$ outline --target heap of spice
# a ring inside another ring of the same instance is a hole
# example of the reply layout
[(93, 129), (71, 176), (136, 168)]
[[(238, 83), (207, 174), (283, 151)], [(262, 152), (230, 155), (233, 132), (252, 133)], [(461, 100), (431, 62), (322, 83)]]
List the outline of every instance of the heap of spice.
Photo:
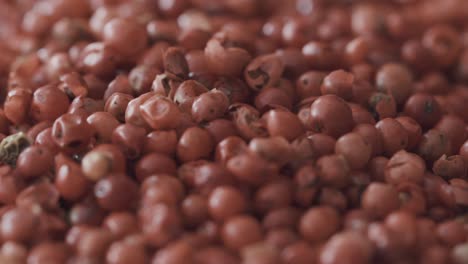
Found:
[(0, 10), (0, 263), (17, 264), (342, 264), (467, 264), (468, 258), (468, 0), (390, 0), (386, 1), (302, 0), (2, 0)]

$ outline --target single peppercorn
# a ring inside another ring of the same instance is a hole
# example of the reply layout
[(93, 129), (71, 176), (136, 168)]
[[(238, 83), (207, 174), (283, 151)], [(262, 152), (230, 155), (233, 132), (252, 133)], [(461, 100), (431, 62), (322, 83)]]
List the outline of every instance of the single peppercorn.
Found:
[(26, 149), (31, 143), (30, 139), (22, 132), (11, 135), (2, 139), (0, 143), (0, 161), (5, 164), (12, 165), (16, 165), (17, 159), (22, 151)]
[(344, 100), (334, 95), (326, 95), (320, 97), (312, 103), (310, 110), (311, 126), (315, 132), (320, 133), (324, 133), (328, 135), (332, 136), (336, 138), (348, 132), (352, 129), (353, 125), (352, 113), (351, 110)]

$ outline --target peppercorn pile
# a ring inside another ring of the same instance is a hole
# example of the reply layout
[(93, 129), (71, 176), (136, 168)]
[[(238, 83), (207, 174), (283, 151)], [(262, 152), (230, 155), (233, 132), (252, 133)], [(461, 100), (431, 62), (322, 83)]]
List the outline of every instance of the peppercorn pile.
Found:
[(395, 0), (389, 1), (305, 0), (0, 0), (0, 264), (343, 264), (468, 264), (468, 0)]

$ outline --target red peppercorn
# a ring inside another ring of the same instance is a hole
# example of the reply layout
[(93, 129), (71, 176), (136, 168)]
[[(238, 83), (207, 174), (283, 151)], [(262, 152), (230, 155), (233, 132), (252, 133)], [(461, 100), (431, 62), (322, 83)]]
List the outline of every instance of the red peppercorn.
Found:
[(232, 105), (229, 110), (231, 111), (232, 120), (237, 129), (242, 137), (246, 139), (251, 139), (257, 137), (264, 137), (268, 135), (268, 133), (264, 119), (260, 119), (260, 115), (258, 111), (254, 108), (248, 105), (238, 104), (240, 105)]
[(118, 241), (112, 243), (108, 249), (106, 255), (106, 262), (114, 264), (121, 264), (131, 262), (137, 264), (142, 264), (146, 263), (149, 258), (142, 237), (137, 235), (129, 236), (122, 240)]
[(6, 118), (14, 124), (18, 125), (26, 121), (27, 116), (30, 106), (32, 100), (32, 96), (31, 91), (21, 88), (16, 88), (9, 91), (6, 97), (3, 108)]
[[(117, 51), (110, 46), (102, 42), (94, 42), (86, 45), (80, 53), (77, 63), (77, 68), (81, 71), (94, 75), (101, 77), (107, 77), (112, 75), (115, 70), (117, 66)], [(93, 84), (99, 84), (100, 80), (95, 77), (88, 76), (88, 79), (85, 78), (85, 82), (88, 84), (90, 97), (92, 94), (92, 87), (91, 82), (96, 82)], [(103, 89), (102, 93), (106, 92)], [(106, 87), (101, 87), (104, 89)]]
[(252, 140), (249, 145), (249, 149), (253, 152), (265, 159), (276, 163), (281, 166), (285, 165), (287, 163), (291, 160), (292, 149), (290, 143), (282, 137), (271, 137), (269, 138), (257, 138)]
[(91, 229), (84, 232), (81, 237), (78, 241), (76, 248), (78, 255), (84, 257), (100, 259), (104, 256), (113, 239), (112, 235), (109, 231), (97, 229)]
[(67, 200), (76, 201), (83, 197), (87, 193), (90, 186), (90, 181), (86, 178), (81, 170), (80, 166), (73, 161), (60, 154), (55, 157), (56, 166), (56, 170), (55, 185), (60, 194), (63, 198)]
[(96, 112), (88, 116), (86, 120), (88, 124), (92, 127), (95, 132), (94, 136), (95, 136), (97, 143), (109, 143), (111, 140), (112, 133), (115, 129), (120, 123), (114, 116), (107, 112)]
[(359, 233), (355, 232), (342, 232), (344, 233), (339, 233), (330, 238), (330, 239), (324, 247), (320, 255), (320, 259), (321, 263), (325, 264), (344, 263), (370, 263), (372, 256), (373, 250), (373, 246), (371, 242), (363, 235)]
[(378, 129), (382, 136), (384, 153), (388, 156), (392, 155), (398, 151), (406, 148), (408, 144), (408, 134), (406, 130), (399, 122), (394, 119), (390, 118), (386, 118), (378, 122), (375, 126)]
[(464, 241), (466, 241), (466, 234), (461, 223), (454, 221), (445, 221), (447, 222), (440, 223), (437, 227), (436, 232), (438, 237), (441, 242), (449, 246), (453, 246), (460, 243)]
[(281, 256), (285, 264), (304, 264), (314, 262), (317, 258), (317, 251), (312, 246), (307, 243), (303, 241), (299, 241), (294, 243), (283, 249)]
[(422, 41), (423, 46), (427, 48), (431, 52), (439, 66), (445, 67), (448, 65), (452, 64), (457, 57), (461, 49), (460, 44), (458, 37), (458, 33), (451, 27), (446, 25), (438, 25), (428, 29), (424, 34)]
[(104, 209), (114, 211), (130, 209), (135, 206), (136, 200), (138, 193), (138, 188), (135, 182), (125, 175), (120, 175), (111, 175), (98, 181), (94, 187), (94, 193), (97, 199), (99, 205)]
[(92, 114), (99, 111), (103, 111), (104, 109), (104, 102), (99, 100), (95, 100), (91, 98), (82, 96), (79, 96), (74, 98), (74, 99), (71, 103), (67, 113), (72, 114), (76, 114), (81, 115), (86, 118), (87, 117)]
[(126, 156), (131, 159), (134, 159), (140, 156), (143, 147), (144, 139), (146, 132), (144, 128), (139, 127), (129, 124), (124, 124), (119, 126), (113, 131), (112, 136), (112, 143), (118, 146), (124, 154)]
[[(147, 44), (147, 34), (144, 28), (144, 26), (131, 19), (127, 19), (115, 18), (106, 23), (102, 29), (102, 36), (106, 44), (110, 45), (112, 47), (123, 56), (133, 56), (137, 53), (141, 52), (145, 48)], [(133, 40), (130, 42), (127, 40)]]
[(349, 163), (343, 155), (328, 155), (324, 156), (317, 160), (317, 166), (320, 178), (320, 181), (327, 185), (334, 187), (340, 188), (345, 187), (348, 183), (350, 179), (349, 175), (350, 167)]
[(150, 133), (146, 137), (145, 142), (143, 148), (143, 152), (146, 153), (155, 152), (172, 156), (176, 153), (177, 143), (178, 140), (176, 132), (173, 129), (168, 131), (154, 131)]
[(352, 114), (351, 110), (344, 100), (334, 95), (326, 95), (318, 98), (311, 106), (311, 126), (315, 132), (322, 133), (332, 136), (336, 138), (348, 132), (352, 129), (353, 125)]
[(145, 65), (139, 65), (130, 72), (128, 77), (128, 81), (131, 87), (133, 94), (140, 95), (149, 92), (151, 89), (152, 83), (156, 75), (161, 72), (156, 68)]
[(244, 77), (249, 87), (255, 91), (259, 91), (266, 87), (271, 86), (277, 82), (281, 76), (284, 70), (284, 65), (282, 61), (277, 56), (273, 55), (265, 55), (256, 58), (248, 65), (244, 71)]
[(379, 92), (391, 94), (395, 99), (396, 103), (400, 105), (404, 103), (409, 96), (410, 96), (413, 83), (413, 76), (409, 69), (403, 65), (394, 63), (390, 63), (382, 66), (379, 70), (376, 75), (376, 85)]
[(292, 98), (290, 98), (286, 92), (275, 87), (268, 87), (261, 90), (259, 94), (255, 98), (255, 104), (256, 108), (262, 112), (264, 112), (272, 108), (280, 107), (284, 107), (286, 109), (290, 110), (292, 107)]
[(416, 184), (420, 184), (423, 180), (425, 171), (425, 165), (424, 161), (417, 155), (401, 150), (396, 153), (391, 157), (386, 166), (385, 173), (385, 181), (392, 184), (396, 184), (404, 182), (411, 182)]
[(131, 213), (125, 212), (116, 212), (108, 215), (103, 223), (103, 227), (109, 230), (115, 237), (119, 238), (123, 238), (131, 234), (138, 232), (137, 220), (136, 216)]
[(226, 138), (234, 136), (238, 136), (238, 133), (236, 128), (233, 122), (229, 120), (225, 119), (216, 119), (212, 121), (205, 125), (205, 129), (211, 134), (216, 144), (217, 144)]
[(53, 158), (52, 153), (50, 153), (48, 149), (42, 146), (30, 146), (21, 152), (17, 159), (16, 166), (18, 171), (23, 177), (28, 178), (33, 178), (40, 177), (47, 173), (51, 169), (53, 165)]
[(187, 129), (181, 136), (178, 143), (177, 148), (177, 155), (180, 160), (184, 162), (197, 160), (210, 157), (214, 149), (214, 142), (209, 132), (204, 129), (197, 127), (193, 127)]
[(38, 88), (33, 94), (30, 111), (32, 118), (38, 121), (53, 121), (68, 110), (69, 104), (69, 100), (65, 93), (60, 90), (54, 86), (49, 85), (42, 87)]
[(181, 219), (177, 210), (172, 207), (162, 204), (157, 204), (152, 206), (141, 209), (139, 213), (143, 233), (147, 239), (148, 243), (151, 245), (160, 247), (166, 244), (177, 237), (180, 233), (182, 228), (181, 224)]
[(81, 168), (85, 176), (89, 179), (93, 181), (97, 181), (105, 176), (110, 173), (124, 173), (126, 169), (126, 164), (125, 157), (123, 153), (118, 146), (109, 144), (101, 144), (85, 155), (82, 159), (81, 164)]
[(120, 93), (113, 93), (107, 100), (104, 107), (104, 111), (105, 111), (113, 115), (118, 121), (123, 122), (125, 121), (125, 115), (128, 104), (133, 98), (131, 95)]
[(349, 133), (340, 137), (337, 141), (335, 147), (335, 153), (343, 155), (353, 169), (358, 169), (362, 168), (366, 165), (369, 160), (371, 156), (371, 146), (367, 140), (358, 133)]
[(128, 78), (127, 75), (121, 74), (119, 74), (110, 82), (105, 91), (103, 98), (105, 100), (107, 100), (112, 94), (117, 93), (122, 93), (132, 95), (133, 91)]
[[(192, 80), (188, 80), (181, 83), (177, 88), (174, 94), (174, 102), (179, 105), (180, 109), (187, 112), (191, 112), (194, 101), (197, 97), (209, 91), (204, 85), (196, 81)], [(214, 104), (224, 101), (222, 100), (212, 100), (211, 103)], [(214, 98), (218, 98), (220, 96), (214, 96)]]
[[(220, 220), (226, 220), (238, 214), (244, 213), (247, 207), (247, 203), (246, 199), (242, 193), (237, 190), (233, 187), (225, 186), (227, 187), (218, 187), (213, 190), (208, 200), (208, 206), (210, 214), (213, 218)], [(229, 206), (226, 205), (229, 204)]]
[(253, 153), (242, 153), (233, 157), (228, 160), (226, 166), (229, 171), (239, 180), (246, 183), (254, 185), (259, 185), (267, 181), (277, 175), (279, 169), (277, 165), (268, 161), (257, 155)]
[(387, 94), (387, 93), (376, 92), (370, 95), (368, 103), (372, 111), (370, 112), (374, 115), (375, 119), (380, 120), (387, 118), (393, 117), (396, 115), (397, 111), (397, 106), (395, 101), (392, 95)]
[[(341, 58), (339, 54), (334, 50), (330, 44), (322, 42), (316, 41), (312, 41), (305, 44), (302, 48), (302, 52), (308, 61), (310, 66), (311, 66), (315, 69), (320, 70), (329, 70), (338, 68), (340, 67), (336, 67), (341, 64)], [(283, 28), (283, 34), (287, 28), (287, 27)]]
[(206, 221), (209, 217), (209, 207), (207, 199), (201, 195), (193, 194), (187, 196), (182, 202), (181, 207), (181, 211), (185, 221), (184, 221), (186, 225), (194, 227), (199, 225)]
[(231, 103), (246, 103), (249, 99), (250, 95), (250, 91), (245, 82), (237, 78), (227, 77), (222, 77), (214, 83), (214, 87), (220, 91), (225, 93)]
[(288, 206), (292, 203), (293, 197), (293, 186), (291, 181), (287, 180), (277, 180), (263, 185), (256, 191), (254, 199), (254, 206), (256, 210), (260, 213), (264, 213), (269, 212), (276, 209), (283, 208)]
[(325, 77), (322, 84), (321, 89), (321, 94), (324, 95), (329, 94), (333, 94), (342, 98), (346, 100), (350, 99), (352, 95), (352, 87), (355, 79), (352, 73), (349, 73), (342, 70), (338, 70), (332, 72)]
[(340, 221), (339, 216), (335, 209), (327, 206), (323, 206), (310, 209), (306, 212), (305, 212), (300, 220), (299, 226), (299, 230), (302, 236), (306, 239), (311, 242), (323, 242), (335, 233), (338, 229), (340, 225)]
[(143, 181), (147, 177), (154, 174), (165, 174), (174, 175), (176, 172), (176, 164), (174, 160), (162, 154), (156, 153), (151, 153), (142, 157), (135, 165), (135, 172), (136, 176), (139, 181)]
[(314, 71), (310, 71), (303, 74), (297, 79), (296, 84), (296, 92), (298, 95), (300, 99), (305, 99), (309, 97), (316, 96), (320, 96), (321, 92), (320, 88), (323, 81), (326, 75), (324, 72)]
[(267, 112), (261, 118), (265, 120), (267, 130), (270, 136), (281, 136), (290, 141), (291, 141), (302, 135), (304, 133), (304, 129), (298, 117), (291, 112), (283, 110), (271, 110)]
[(244, 140), (240, 138), (235, 136), (231, 136), (226, 138), (217, 144), (215, 156), (215, 159), (220, 162), (225, 163), (231, 158), (247, 150), (247, 145)]
[(175, 104), (168, 99), (163, 97), (158, 96), (154, 96), (144, 101), (139, 107), (141, 117), (145, 120), (148, 125), (154, 129), (158, 130), (165, 129), (174, 129), (179, 125), (180, 111)]
[(436, 125), (435, 128), (448, 136), (451, 142), (452, 150), (458, 150), (468, 136), (468, 131), (464, 128), (466, 124), (462, 119), (456, 116), (452, 115), (444, 115)]
[(387, 184), (381, 183), (371, 183), (365, 190), (362, 196), (361, 206), (365, 210), (370, 214), (376, 217), (383, 217), (395, 210), (399, 208), (400, 204), (397, 190), (392, 186)]
[(33, 214), (30, 210), (23, 208), (12, 208), (3, 214), (0, 224), (0, 233), (3, 239), (11, 241), (22, 242), (26, 242), (31, 240), (34, 235), (34, 233), (39, 224), (37, 216)]
[(452, 152), (452, 148), (450, 140), (446, 134), (436, 129), (431, 129), (423, 135), (419, 145), (417, 153), (425, 160), (430, 163), (435, 161), (443, 155), (450, 155)]
[(142, 95), (130, 101), (127, 106), (125, 114), (125, 122), (136, 126), (147, 128), (149, 128), (149, 127), (142, 115), (140, 111), (140, 107), (143, 103), (154, 95), (153, 91)]
[(462, 156), (458, 155), (450, 156), (443, 155), (442, 157), (437, 160), (434, 164), (432, 169), (435, 174), (440, 176), (446, 179), (455, 178), (463, 178), (466, 176), (468, 167), (465, 160)]
[(31, 263), (36, 263), (47, 262), (49, 261), (58, 263), (67, 261), (69, 254), (70, 256), (71, 251), (69, 247), (63, 243), (57, 242), (46, 242), (38, 245), (34, 247), (31, 251), (28, 256), (27, 261)]
[(380, 133), (375, 126), (368, 124), (360, 124), (355, 127), (353, 131), (360, 135), (370, 144), (372, 150), (371, 153), (371, 157), (377, 155), (381, 154), (383, 150), (383, 142), (382, 137)]
[(205, 47), (204, 52), (206, 57), (207, 63), (211, 72), (221, 75), (234, 76), (239, 76), (242, 72), (244, 68), (249, 62), (251, 58), (250, 54), (244, 49), (239, 47), (231, 46), (223, 46), (223, 36), (219, 39), (213, 38), (208, 41)]
[(408, 98), (404, 108), (404, 113), (411, 117), (415, 120), (424, 128), (430, 128), (434, 126), (438, 122), (442, 116), (442, 111), (440, 108), (440, 106), (433, 96), (426, 94), (417, 93)]
[(240, 249), (250, 244), (260, 241), (262, 238), (261, 226), (255, 218), (248, 216), (244, 215), (240, 215), (232, 218), (225, 222), (222, 228), (222, 237), (223, 241), (228, 248), (233, 249)]
[(202, 122), (211, 121), (217, 118), (223, 117), (229, 106), (229, 100), (227, 96), (222, 92), (216, 90), (212, 90), (198, 96), (193, 102), (191, 110), (192, 118), (198, 123)]
[(83, 149), (87, 147), (91, 140), (93, 133), (92, 127), (87, 123), (85, 118), (82, 116), (74, 114), (65, 114), (60, 117), (56, 119), (52, 127), (52, 137), (56, 144), (60, 147), (65, 150), (70, 150)]
[(188, 75), (189, 70), (187, 62), (183, 53), (181, 49), (172, 47), (170, 47), (164, 52), (163, 57), (163, 65), (165, 70), (170, 73), (178, 77), (183, 78), (187, 77)]
[(372, 113), (368, 111), (368, 110), (361, 106), (353, 103), (350, 103), (349, 105), (351, 109), (353, 118), (355, 125), (366, 124), (370, 124), (375, 125), (376, 122)]

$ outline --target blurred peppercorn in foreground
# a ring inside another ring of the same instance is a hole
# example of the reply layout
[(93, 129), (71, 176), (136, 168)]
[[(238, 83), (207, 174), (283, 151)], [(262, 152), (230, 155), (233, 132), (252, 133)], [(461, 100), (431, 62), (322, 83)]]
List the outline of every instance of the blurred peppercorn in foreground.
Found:
[(468, 263), (468, 96), (468, 2), (464, 0), (403, 0), (381, 1), (312, 0), (82, 0), (5, 1), (0, 1), (0, 215), (0, 263), (227, 264)]

